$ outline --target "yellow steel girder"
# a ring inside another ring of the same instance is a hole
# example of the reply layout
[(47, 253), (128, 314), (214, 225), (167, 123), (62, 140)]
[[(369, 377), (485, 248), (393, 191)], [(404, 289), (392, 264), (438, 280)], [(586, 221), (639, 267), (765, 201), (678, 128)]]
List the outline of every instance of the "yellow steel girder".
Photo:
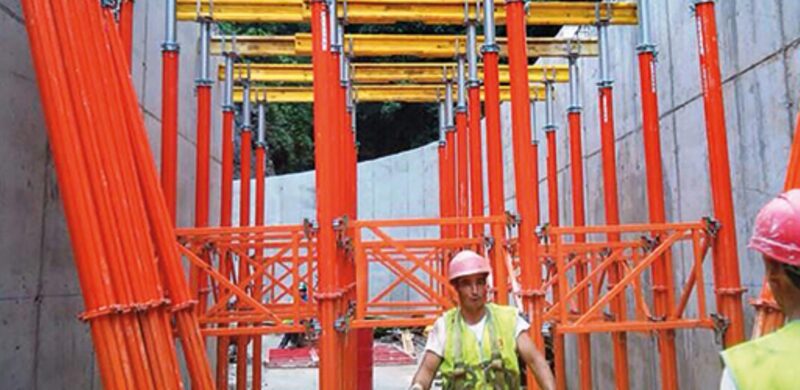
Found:
[[(297, 23), (308, 22), (311, 13), (305, 0), (199, 0), (199, 9), (197, 0), (177, 0), (177, 15), (180, 20), (194, 20), (201, 16), (211, 16), (217, 21), (252, 23)], [(359, 24), (388, 24), (402, 22), (418, 22), (441, 25), (459, 25), (464, 23), (464, 0), (348, 0), (346, 14), (348, 23)], [(633, 2), (602, 3), (587, 1), (539, 1), (531, 3), (527, 17), (527, 25), (594, 25), (599, 19), (606, 20), (612, 24), (637, 24), (637, 5)], [(505, 7), (503, 2), (496, 2), (496, 23), (501, 24), (505, 23)], [(343, 7), (339, 7), (340, 16), (344, 16)], [(474, 7), (470, 7), (470, 13), (474, 17)], [(209, 2), (214, 5), (209, 8)]]
[[(422, 58), (453, 58), (457, 53), (465, 54), (466, 44), (464, 36), (451, 35), (391, 34), (346, 34), (345, 39), (346, 50), (352, 49), (351, 54), (356, 57), (410, 56)], [(236, 48), (237, 54), (244, 57), (263, 56), (311, 56), (311, 35), (307, 33), (299, 33), (293, 36), (236, 36)], [(529, 37), (527, 43), (528, 57), (566, 57), (570, 55), (578, 55), (584, 57), (593, 57), (598, 55), (598, 44), (596, 38), (567, 39), (563, 38)], [(222, 38), (216, 36), (212, 41), (212, 53), (219, 55), (222, 51), (221, 44)], [(507, 44), (505, 38), (497, 38), (501, 57), (507, 57)], [(484, 37), (478, 37), (477, 44), (482, 45)], [(225, 49), (231, 49), (229, 37)]]
[[(354, 84), (441, 84), (443, 80), (443, 70), (447, 68), (449, 77), (454, 77), (455, 63), (357, 63), (353, 65), (352, 76)], [(313, 69), (311, 64), (262, 64), (237, 64), (234, 73), (240, 77), (246, 76), (248, 65), (250, 69), (250, 81), (264, 83), (313, 83)], [(569, 82), (569, 71), (567, 65), (536, 65), (528, 67), (529, 81), (534, 82), (548, 80), (559, 83)], [(500, 84), (506, 84), (510, 82), (508, 65), (500, 65), (499, 72)], [(219, 80), (224, 80), (225, 75), (224, 66), (220, 66), (218, 74)], [(478, 69), (482, 73), (482, 66)]]
[[(433, 103), (437, 102), (443, 96), (444, 88), (440, 85), (364, 85), (353, 87), (358, 102), (364, 103), (371, 102)], [(309, 86), (273, 87), (253, 86), (251, 97), (255, 101), (257, 96), (266, 98), (269, 103), (313, 103), (313, 88)], [(544, 86), (539, 85), (530, 85), (531, 100), (543, 100), (545, 96)], [(510, 90), (508, 86), (500, 86), (500, 101), (510, 101)], [(234, 89), (234, 103), (241, 103), (243, 99), (243, 93), (240, 86)], [(483, 91), (481, 91), (481, 99), (484, 99)]]

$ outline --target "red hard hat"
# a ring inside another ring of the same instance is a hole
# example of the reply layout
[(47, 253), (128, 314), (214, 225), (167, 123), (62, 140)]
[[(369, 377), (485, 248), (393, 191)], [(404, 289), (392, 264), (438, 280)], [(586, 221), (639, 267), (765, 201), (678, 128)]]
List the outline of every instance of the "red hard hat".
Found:
[(469, 250), (465, 250), (460, 252), (450, 261), (448, 269), (449, 279), (451, 282), (456, 279), (461, 277), (478, 274), (488, 274), (492, 271), (488, 261), (482, 256), (475, 252)]
[(750, 241), (748, 247), (755, 250), (776, 261), (795, 266), (800, 266), (800, 189), (794, 189), (780, 195), (763, 207), (756, 217), (754, 231)]

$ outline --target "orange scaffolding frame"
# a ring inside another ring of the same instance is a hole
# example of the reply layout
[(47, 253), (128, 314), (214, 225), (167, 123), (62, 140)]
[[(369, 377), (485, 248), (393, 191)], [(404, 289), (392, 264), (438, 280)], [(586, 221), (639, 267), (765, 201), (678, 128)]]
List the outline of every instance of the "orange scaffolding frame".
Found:
[[(674, 331), (687, 328), (716, 330), (727, 347), (744, 339), (742, 304), (713, 0), (695, 1), (714, 217), (688, 223), (666, 223), (654, 71), (655, 51), (648, 32), (649, 2), (640, 1), (642, 37), (639, 48), (649, 220), (648, 224), (624, 225), (619, 218), (615, 153), (613, 97), (608, 35), (612, 3), (597, 4), (600, 63), (599, 99), (602, 148), (605, 226), (586, 226), (577, 55), (570, 56), (570, 104), (568, 112), (574, 226), (564, 226), (559, 217), (555, 120), (552, 85), (547, 81), (547, 165), (549, 225), (540, 225), (537, 158), (532, 145), (525, 1), (507, 0), (504, 7), (510, 80), (517, 216), (505, 212), (498, 61), (494, 1), (465, 6), (466, 54), (457, 56), (457, 105), (453, 119), (452, 75), (445, 73), (445, 99), (440, 104), (440, 218), (366, 221), (357, 219), (357, 175), (356, 108), (344, 39), (346, 12), (339, 12), (335, 0), (310, 0), (317, 205), (316, 223), (278, 226), (265, 225), (266, 100), (257, 96), (255, 225), (251, 224), (251, 98), (249, 76), (237, 75), (243, 89), (239, 227), (232, 227), (232, 208), (235, 45), (222, 44), (225, 63), (220, 227), (209, 227), (211, 82), (209, 75), (209, 40), (213, 14), (198, 14), (201, 36), (201, 65), (196, 87), (198, 113), (194, 228), (176, 229), (176, 246), (168, 228), (176, 223), (178, 54), (175, 0), (167, 1), (167, 31), (163, 51), (163, 98), (161, 194), (130, 81), (124, 82), (129, 66), (131, 1), (121, 2), (119, 29), (110, 29), (111, 13), (88, 5), (86, 14), (62, 0), (23, 3), (66, 207), (78, 265), (104, 384), (109, 387), (164, 388), (180, 386), (176, 353), (167, 322), (174, 315), (194, 388), (214, 388), (200, 335), (217, 337), (216, 388), (228, 386), (228, 350), (231, 343), (237, 347), (236, 388), (247, 389), (247, 348), (253, 345), (252, 388), (261, 386), (261, 336), (272, 333), (305, 332), (319, 340), (319, 382), (322, 389), (369, 387), (371, 362), (361, 356), (374, 328), (425, 326), (458, 302), (447, 279), (446, 264), (456, 251), (468, 248), (487, 254), (493, 266), (492, 300), (505, 305), (512, 296), (532, 324), (530, 333), (538, 349), (546, 348), (542, 326), (548, 323), (555, 343), (557, 387), (566, 388), (563, 335), (577, 334), (581, 388), (592, 388), (590, 333), (612, 333), (616, 388), (628, 389), (627, 332), (657, 332), (660, 351), (663, 388), (678, 388)], [(484, 17), (483, 53), (489, 212), (484, 217), (480, 123), (480, 81), (477, 76), (476, 25)], [(117, 150), (90, 125), (93, 120), (111, 129), (116, 117), (91, 105), (72, 113), (73, 101), (110, 102), (119, 113), (127, 142)], [(680, 287), (670, 261), (675, 245), (689, 246), (692, 266)], [(717, 314), (706, 307), (703, 261), (711, 252)], [(796, 139), (786, 185), (797, 185), (800, 139)], [(394, 280), (375, 289), (369, 278), (376, 270), (392, 274)], [(762, 305), (761, 330), (774, 326), (776, 317)], [(409, 287), (410, 299), (386, 300), (400, 285)], [(190, 263), (188, 285), (178, 261), (179, 254)], [(136, 205), (134, 209), (113, 207), (120, 198)], [(125, 254), (134, 255), (133, 268), (121, 267)], [(685, 312), (693, 296), (697, 303), (697, 314)], [(301, 297), (299, 283), (308, 285), (309, 295)], [(123, 331), (141, 332), (138, 337), (125, 339)], [(121, 90), (100, 88), (113, 83), (125, 85)], [(142, 260), (157, 252), (157, 263)], [(100, 80), (84, 77), (98, 70)], [(111, 226), (119, 218), (131, 225)], [(69, 65), (86, 72), (68, 73)], [(172, 312), (163, 309), (168, 295)], [(95, 185), (110, 177), (108, 187)], [(103, 60), (115, 66), (103, 71)]]

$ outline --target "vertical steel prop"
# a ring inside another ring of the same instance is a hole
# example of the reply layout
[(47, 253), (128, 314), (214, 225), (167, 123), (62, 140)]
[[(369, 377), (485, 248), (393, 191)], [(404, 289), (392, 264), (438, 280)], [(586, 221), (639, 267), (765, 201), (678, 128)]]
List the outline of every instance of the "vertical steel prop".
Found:
[[(530, 146), (531, 142), (530, 125), (530, 102), (527, 49), (526, 40), (526, 12), (523, 0), (506, 0), (506, 23), (511, 100), (511, 117), (513, 141), (517, 209), (520, 219), (519, 228), (519, 262), (521, 270), (522, 292), (521, 292), (524, 308), (531, 321), (531, 336), (537, 348), (544, 353), (544, 341), (541, 333), (542, 317), (544, 306), (544, 294), (541, 288), (542, 280), (541, 268), (538, 262), (538, 239), (535, 232), (538, 219), (538, 205), (531, 201), (538, 196), (538, 185), (534, 185), (525, 167), (533, 166)], [(528, 383), (535, 383), (529, 369), (528, 370)]]
[(329, 7), (325, 0), (312, 0), (310, 4), (311, 10), (313, 85), (314, 102), (313, 106), (317, 207), (317, 220), (319, 227), (317, 242), (318, 270), (319, 277), (316, 297), (318, 304), (318, 312), (321, 331), (319, 345), (320, 349), (319, 382), (321, 390), (334, 390), (342, 387), (338, 360), (341, 355), (341, 347), (340, 338), (334, 325), (337, 318), (336, 306), (341, 294), (338, 289), (335, 271), (338, 265), (336, 235), (334, 231), (334, 220), (336, 216), (335, 192), (336, 188), (336, 142), (335, 116), (331, 110), (335, 97), (336, 86), (331, 78), (331, 67), (335, 66), (330, 51)]
[[(585, 227), (585, 204), (582, 135), (582, 108), (580, 100), (578, 53), (571, 53), (569, 57), (569, 78), (570, 104), (568, 108), (569, 140), (572, 190), (573, 222), (574, 227)], [(587, 334), (579, 334), (577, 338), (579, 373), (581, 390), (592, 390), (591, 351), (591, 336)], [(578, 309), (582, 313), (589, 309), (589, 299), (588, 292), (585, 288), (578, 296)], [(576, 284), (586, 278), (588, 273), (586, 262), (579, 262), (576, 266)], [(577, 243), (587, 242), (584, 234), (579, 234), (574, 237)]]
[[(255, 209), (255, 226), (261, 227), (266, 225), (265, 220), (266, 172), (265, 174), (267, 147), (266, 135), (267, 127), (267, 115), (268, 103), (266, 99), (266, 93), (256, 96), (257, 110), (257, 127), (255, 147), (255, 182), (256, 186)], [(252, 358), (252, 388), (261, 388), (262, 378), (262, 358), (263, 336), (258, 335), (254, 336)], [(253, 286), (253, 295), (256, 300), (262, 302), (263, 277), (259, 277), (255, 279)], [(256, 259), (258, 264), (264, 260), (263, 248), (256, 246)]]
[[(484, 44), (482, 48), (484, 67), (485, 112), (486, 119), (487, 177), (488, 183), (490, 216), (505, 215), (505, 203), (503, 169), (502, 142), (500, 111), (499, 66), (499, 47), (496, 41), (494, 0), (486, 0), (484, 8)], [(502, 226), (491, 224), (493, 242), (491, 250), (491, 256), (493, 272), (493, 281), (496, 291), (495, 299), (498, 304), (508, 304), (508, 271), (501, 246), (504, 241), (505, 233)]]
[[(468, 118), (469, 182), (470, 209), (472, 217), (484, 217), (483, 170), (482, 161), (483, 157), (482, 148), (480, 81), (478, 74), (477, 37), (477, 20), (480, 13), (479, 2), (477, 0), (474, 14), (470, 14), (469, 5), (466, 9), (466, 22), (467, 32), (466, 51), (468, 67)], [(484, 225), (475, 223), (472, 227), (472, 237), (484, 237)]]
[[(545, 123), (543, 129), (546, 135), (547, 149), (547, 180), (548, 192), (549, 226), (557, 227), (560, 226), (558, 196), (558, 179), (557, 140), (556, 135), (557, 127), (555, 122), (554, 107), (554, 86), (549, 74), (546, 74), (544, 82), (546, 98), (545, 103)], [(553, 344), (555, 368), (555, 372), (557, 387), (561, 389), (566, 389), (565, 348), (565, 338), (563, 334), (553, 334)], [(552, 290), (554, 303), (560, 301), (560, 292), (558, 287), (558, 283), (555, 283)], [(556, 269), (556, 273), (564, 270)]]
[(167, 0), (165, 12), (166, 23), (165, 32), (165, 40), (162, 45), (162, 113), (161, 144), (161, 184), (173, 224), (177, 223), (176, 206), (177, 188), (178, 108), (179, 72), (179, 55), (180, 47), (177, 41), (177, 9), (176, 0)]
[[(210, 161), (211, 89), (214, 81), (210, 79), (210, 54), (209, 50), (211, 22), (208, 18), (199, 19), (200, 39), (200, 71), (195, 83), (197, 101), (196, 144), (195, 219), (195, 227), (207, 227), (209, 222)], [(205, 303), (207, 279), (201, 277), (201, 271), (196, 267), (192, 267), (190, 273), (191, 286), (195, 291), (195, 295), (199, 301), (198, 313), (204, 313)]]
[[(447, 216), (451, 218), (458, 216), (458, 198), (457, 175), (457, 150), (456, 129), (454, 116), (453, 97), (453, 87), (449, 68), (443, 70), (444, 75), (445, 89), (445, 122), (446, 130), (445, 134), (446, 140), (445, 146), (446, 150), (446, 163), (447, 179), (446, 183), (448, 195), (447, 200)], [(459, 232), (457, 225), (448, 226), (448, 238), (454, 238), (458, 236)]]
[[(250, 217), (251, 213), (251, 189), (252, 143), (252, 104), (250, 70), (249, 65), (245, 77), (240, 79), (243, 89), (242, 113), (240, 139), (240, 196), (239, 227), (247, 227), (251, 225)], [(238, 336), (237, 341), (236, 368), (237, 372), (236, 379), (237, 390), (245, 390), (247, 383), (247, 364), (249, 336)], [(249, 276), (249, 263), (242, 258), (238, 260), (238, 280), (243, 280)], [(238, 326), (244, 326), (241, 322)], [(250, 253), (249, 248), (246, 253)]]
[[(229, 47), (223, 42), (223, 54), (225, 65), (225, 74), (223, 102), (221, 153), (222, 157), (220, 207), (220, 227), (232, 227), (232, 215), (233, 203), (232, 198), (234, 150), (233, 133), (235, 108), (233, 102), (234, 78), (234, 62), (237, 58), (235, 44), (232, 40)], [(226, 388), (228, 384), (228, 369), (230, 337), (222, 336), (217, 339), (217, 354), (216, 383), (218, 388)], [(223, 253), (221, 260), (220, 270), (223, 275), (231, 277), (233, 271), (231, 259), (227, 253)]]
[[(457, 54), (457, 67), (456, 71), (457, 77), (457, 99), (456, 103), (455, 116), (457, 140), (457, 191), (458, 217), (463, 218), (470, 216), (469, 207), (469, 175), (467, 113), (466, 90), (465, 59), (465, 55)], [(469, 226), (463, 224), (459, 226), (459, 237), (465, 237), (469, 236)]]
[[(616, 155), (613, 102), (613, 81), (610, 74), (610, 57), (608, 31), (609, 21), (601, 18), (597, 23), (600, 64), (600, 80), (597, 85), (599, 89), (599, 109), (601, 133), (601, 151), (603, 167), (603, 178), (604, 198), (606, 225), (612, 226), (619, 225), (620, 221), (618, 203), (618, 194), (616, 164)], [(628, 368), (627, 335), (622, 332), (613, 332), (612, 336), (614, 351), (615, 383), (617, 388), (624, 390), (629, 388)], [(617, 321), (624, 320), (626, 313), (624, 296), (619, 296), (612, 301), (611, 310)], [(608, 268), (608, 284), (616, 284), (620, 278), (620, 266), (616, 264)], [(608, 241), (617, 243), (620, 239), (619, 234), (613, 233), (608, 235)], [(597, 6), (602, 6), (610, 3), (602, 3)]]
[(741, 285), (737, 249), (735, 222), (724, 108), (714, 0), (696, 0), (695, 5), (698, 37), (699, 53), (708, 148), (712, 198), (714, 215), (721, 225), (717, 238), (717, 243), (712, 249), (715, 288), (717, 307), (725, 325), (724, 342), (726, 348), (735, 345), (744, 340), (744, 322), (742, 302), (743, 289)]
[[(643, 123), (643, 134), (645, 154), (648, 208), (650, 224), (661, 224), (666, 222), (665, 205), (658, 105), (657, 85), (655, 69), (656, 59), (656, 50), (651, 38), (650, 23), (650, 0), (639, 0), (640, 44), (637, 48), (639, 65)], [(666, 318), (674, 304), (671, 256), (668, 251), (653, 267), (653, 290), (655, 315)], [(675, 330), (663, 330), (658, 333), (662, 389), (678, 389), (677, 359), (675, 348)]]
[[(446, 120), (445, 103), (440, 97), (438, 104), (439, 134), (438, 146), (437, 150), (438, 154), (439, 199), (439, 212), (440, 218), (448, 218), (447, 191), (447, 172), (446, 135)], [(448, 238), (448, 227), (445, 225), (440, 225), (440, 238)]]

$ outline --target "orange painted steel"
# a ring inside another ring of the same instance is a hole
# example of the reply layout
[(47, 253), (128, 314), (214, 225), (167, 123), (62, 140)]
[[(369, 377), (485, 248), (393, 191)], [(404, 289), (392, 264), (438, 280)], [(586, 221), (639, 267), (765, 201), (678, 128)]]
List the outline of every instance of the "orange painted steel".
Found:
[(173, 224), (176, 223), (177, 171), (178, 125), (178, 115), (179, 51), (165, 48), (162, 52), (162, 105), (161, 148), (161, 186)]
[(134, 6), (134, 0), (123, 0), (119, 6), (118, 27), (123, 46), (123, 50), (126, 55), (129, 67), (131, 66), (131, 62), (133, 45), (133, 28)]
[[(466, 110), (461, 110), (457, 109), (455, 117), (457, 143), (456, 150), (457, 193), (457, 206), (458, 204), (457, 216), (462, 217), (466, 217), (470, 215), (469, 206), (469, 183), (468, 160), (468, 140), (467, 117)], [(459, 236), (464, 237), (469, 236), (469, 226), (459, 226)]]
[[(211, 106), (211, 84), (201, 84), (196, 87), (197, 101), (197, 137), (195, 197), (195, 227), (208, 227), (209, 221), (210, 166)], [(206, 288), (207, 280), (199, 276), (199, 270), (193, 266), (190, 270), (190, 284), (194, 297), (199, 300), (198, 311), (203, 312), (202, 306), (205, 305), (207, 294)]]
[(317, 293), (319, 322), (321, 327), (320, 347), (319, 382), (321, 390), (335, 390), (342, 387), (341, 374), (335, 365), (341, 354), (341, 341), (334, 324), (338, 315), (337, 311), (338, 301), (341, 296), (336, 271), (338, 265), (337, 240), (333, 225), (337, 211), (335, 202), (339, 194), (336, 193), (336, 130), (333, 126), (335, 115), (332, 111), (334, 98), (332, 95), (336, 87), (330, 78), (331, 68), (335, 66), (330, 53), (330, 35), (328, 11), (326, 3), (320, 0), (310, 1), (311, 15), (312, 51), (314, 103), (313, 108), (317, 205), (317, 220), (319, 227), (317, 248), (319, 273), (319, 289)]
[[(458, 216), (457, 171), (456, 131), (452, 129), (446, 130), (445, 153), (445, 190), (446, 214), (443, 216), (451, 218)], [(452, 238), (458, 236), (459, 231), (452, 226), (447, 226), (447, 237)]]
[[(183, 271), (169, 235), (172, 229), (163, 196), (159, 191), (155, 165), (148, 147), (144, 124), (130, 78), (128, 62), (112, 15), (90, 1), (23, 1), (28, 34), (44, 108), (62, 196), (75, 254), (75, 258), (87, 311), (80, 317), (90, 324), (103, 385), (109, 388), (177, 388), (182, 386), (170, 321), (173, 314), (183, 343), (186, 362), (196, 388), (212, 388), (202, 340)], [(107, 135), (108, 128), (115, 129), (121, 141)]]
[[(470, 174), (469, 179), (470, 213), (470, 217), (480, 217), (484, 216), (483, 171), (483, 166), (482, 162), (483, 156), (481, 137), (481, 108), (480, 91), (479, 84), (468, 88), (468, 139), (469, 161), (469, 170)], [(472, 227), (472, 233), (473, 237), (484, 237), (483, 225), (476, 225)]]
[[(240, 190), (239, 195), (240, 199), (239, 222), (239, 227), (245, 227), (250, 226), (251, 204), (251, 181), (252, 147), (252, 130), (244, 126), (240, 134), (241, 139), (240, 150)], [(237, 348), (236, 359), (236, 386), (238, 390), (245, 390), (247, 381), (247, 356), (248, 346), (250, 339), (245, 336), (239, 336), (236, 341)], [(250, 269), (249, 264), (240, 257), (238, 264), (238, 278), (243, 279), (248, 277), (250, 273)]]
[[(619, 224), (618, 196), (616, 166), (616, 152), (613, 115), (613, 92), (611, 86), (601, 86), (599, 92), (600, 100), (601, 150), (603, 166), (603, 181), (606, 224), (613, 226)], [(627, 337), (624, 333), (616, 332), (611, 335), (614, 343), (615, 378), (617, 389), (629, 389), (629, 379), (627, 373), (628, 362), (627, 345)], [(619, 317), (624, 317), (626, 312), (626, 305), (623, 297), (616, 297), (612, 305), (612, 314)], [(620, 277), (619, 266), (613, 264), (608, 271), (609, 284), (617, 284)], [(619, 235), (611, 231), (607, 239), (612, 242), (619, 241)]]
[[(572, 190), (573, 226), (582, 227), (586, 226), (585, 219), (584, 173), (583, 166), (582, 127), (582, 119), (581, 108), (576, 105), (571, 107), (568, 113), (570, 158)], [(580, 379), (580, 385), (582, 389), (592, 389), (591, 358), (591, 341), (589, 335), (578, 335), (578, 356)], [(584, 311), (588, 309), (589, 301), (588, 291), (584, 290), (577, 297), (578, 310)], [(582, 262), (575, 267), (575, 277), (578, 282), (584, 280), (588, 272), (586, 264)], [(586, 238), (584, 234), (577, 234), (574, 241), (579, 244), (585, 242)]]
[[(352, 326), (361, 327), (423, 326), (432, 323), (436, 316), (455, 305), (457, 295), (447, 279), (446, 265), (452, 255), (462, 248), (468, 248), (482, 252), (483, 238), (459, 237), (449, 239), (427, 238), (426, 232), (450, 226), (458, 230), (461, 226), (482, 225), (499, 225), (502, 230), (506, 227), (506, 216), (493, 217), (441, 218), (394, 220), (352, 221), (352, 243), (356, 268), (355, 309)], [(392, 282), (376, 291), (370, 291), (370, 274), (381, 268), (394, 276)], [(415, 299), (400, 301), (388, 301), (384, 299), (401, 286), (407, 287)], [(505, 256), (505, 243), (497, 243), (496, 249)], [(398, 236), (394, 236), (389, 232), (396, 232)]]
[(742, 299), (743, 289), (741, 285), (737, 251), (735, 216), (733, 204), (724, 107), (715, 11), (714, 1), (698, 1), (695, 8), (696, 15), (704, 107), (705, 112), (710, 175), (714, 215), (722, 225), (719, 238), (719, 244), (713, 248), (713, 264), (715, 271), (716, 302), (720, 313), (729, 324), (724, 339), (725, 346), (730, 347), (744, 340), (744, 323)]
[[(232, 224), (232, 216), (233, 156), (234, 152), (233, 137), (234, 115), (233, 107), (227, 106), (223, 108), (222, 138), (221, 142), (222, 148), (221, 155), (222, 157), (220, 207), (220, 227), (230, 227)], [(217, 354), (216, 383), (218, 388), (224, 388), (228, 386), (228, 373), (229, 347), (231, 340), (226, 337), (220, 337), (217, 341)], [(224, 275), (230, 275), (232, 271), (232, 264), (228, 256), (223, 255), (220, 261), (220, 272)]]
[[(255, 226), (265, 226), (265, 202), (266, 180), (265, 166), (266, 164), (266, 145), (260, 143), (256, 145), (255, 162), (255, 178), (256, 186), (255, 209)], [(260, 336), (256, 336), (253, 341), (252, 378), (252, 388), (260, 388), (262, 381), (262, 356), (263, 338)], [(253, 286), (255, 299), (262, 303), (263, 295), (263, 278), (257, 277)], [(256, 261), (262, 261), (262, 253), (264, 249), (257, 245), (256, 248)]]
[[(556, 132), (555, 128), (551, 127), (546, 129), (547, 147), (547, 179), (548, 191), (549, 217), (548, 226), (556, 227), (560, 226), (559, 216), (558, 195), (558, 177)], [(565, 341), (563, 335), (556, 334), (553, 338), (555, 369), (557, 387), (561, 389), (566, 389), (565, 345)], [(553, 297), (554, 301), (559, 301), (560, 297), (560, 292), (557, 284), (553, 290)], [(558, 273), (558, 267), (553, 271)]]
[[(752, 304), (756, 309), (756, 317), (751, 338), (757, 338), (775, 331), (782, 327), (785, 320), (784, 316), (777, 303), (765, 278), (761, 293), (758, 299), (754, 300)], [(784, 187), (784, 191), (796, 188), (800, 188), (800, 113), (796, 119), (793, 145), (790, 153)]]
[[(540, 330), (542, 325), (542, 314), (544, 303), (544, 293), (541, 289), (542, 271), (537, 262), (538, 241), (534, 239), (537, 221), (539, 220), (538, 207), (532, 200), (538, 198), (538, 183), (533, 182), (524, 167), (531, 167), (535, 164), (531, 155), (530, 107), (529, 84), (527, 68), (525, 9), (524, 2), (519, 0), (506, 0), (506, 28), (508, 39), (508, 51), (511, 97), (511, 116), (515, 174), (516, 200), (520, 221), (518, 228), (519, 236), (518, 250), (521, 278), (523, 312), (527, 313), (531, 321), (531, 337), (538, 350), (545, 351), (544, 341)], [(527, 369), (527, 379), (532, 388), (536, 388), (531, 372)]]
[[(499, 61), (499, 46), (488, 38), (482, 49), (483, 55), (484, 77), (486, 139), (488, 192), (489, 198), (489, 215), (503, 215), (505, 211), (504, 178), (503, 171), (502, 138), (500, 112)], [(504, 254), (499, 245), (492, 245), (490, 256), (493, 273), (493, 284), (496, 290), (496, 301), (500, 304), (508, 304), (508, 270), (506, 266)], [(493, 224), (490, 228), (493, 240), (497, 243), (505, 241), (505, 231), (501, 226)], [(485, 28), (485, 33), (494, 35), (494, 25)], [(493, 9), (487, 6), (486, 13), (493, 13)]]
[[(703, 269), (703, 263), (709, 249), (716, 245), (717, 226), (713, 221), (705, 220), (696, 223), (664, 224), (621, 225), (585, 228), (547, 228), (544, 234), (547, 239), (542, 255), (556, 263), (559, 271), (554, 276), (558, 281), (549, 284), (560, 289), (561, 300), (552, 303), (545, 312), (545, 320), (556, 322), (556, 333), (625, 332), (646, 332), (687, 328), (701, 328), (716, 329), (711, 313), (707, 313)], [(655, 316), (644, 296), (643, 287), (648, 269), (651, 273), (664, 254), (676, 246), (684, 243), (690, 244), (692, 252), (692, 265), (682, 286), (668, 286), (680, 299), (666, 308), (666, 317)], [(634, 304), (634, 318), (603, 315), (602, 311), (613, 304), (613, 299), (631, 297)], [(578, 234), (602, 237), (599, 233), (621, 237), (613, 249), (607, 247), (607, 242), (600, 241), (600, 246), (570, 244)], [(592, 292), (592, 300), (588, 309), (575, 311), (574, 301), (584, 292)], [(580, 282), (570, 276), (579, 263), (586, 263), (591, 267), (586, 278)], [(619, 280), (615, 284), (601, 276), (617, 265), (621, 271)], [(697, 313), (693, 317), (685, 313), (685, 308), (693, 293), (697, 303)]]
[[(643, 125), (643, 134), (645, 154), (647, 193), (649, 217), (651, 223), (666, 223), (665, 200), (663, 184), (664, 179), (662, 163), (657, 88), (655, 76), (655, 48), (646, 43), (640, 49), (638, 56), (642, 105)], [(668, 315), (667, 309), (673, 306), (674, 297), (672, 293), (672, 289), (667, 286), (673, 286), (671, 252), (667, 251), (662, 258), (657, 261), (653, 268), (653, 292), (655, 307), (654, 315), (663, 317)], [(675, 345), (675, 336), (674, 331), (664, 330), (658, 333), (658, 339), (661, 374), (661, 381), (663, 389), (678, 389), (677, 359)]]

